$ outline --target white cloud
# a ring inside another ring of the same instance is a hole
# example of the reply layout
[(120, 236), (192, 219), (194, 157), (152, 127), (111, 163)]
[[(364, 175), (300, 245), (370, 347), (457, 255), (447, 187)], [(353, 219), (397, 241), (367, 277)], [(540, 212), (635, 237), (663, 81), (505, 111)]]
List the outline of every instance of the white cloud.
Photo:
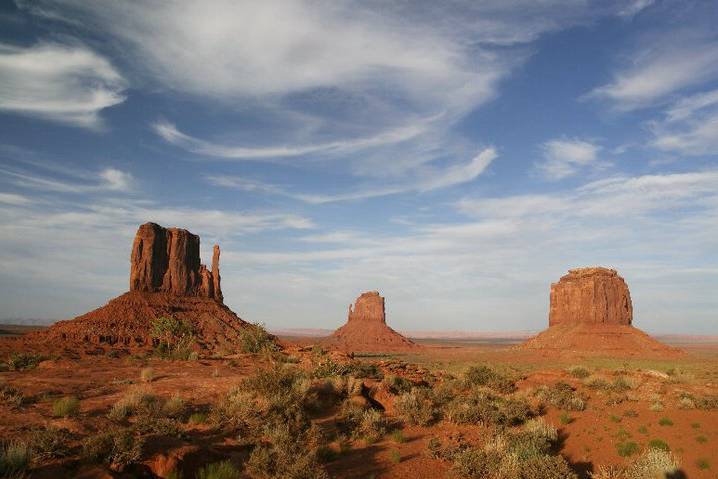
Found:
[(626, 6), (618, 11), (618, 16), (625, 17), (632, 17), (654, 4), (656, 0), (634, 0), (629, 2)]
[(43, 192), (49, 192), (81, 194), (108, 192), (127, 193), (133, 191), (134, 179), (130, 173), (113, 168), (107, 168), (101, 171), (93, 173), (87, 172), (80, 172), (60, 168), (71, 179), (48, 176), (0, 166), (0, 172), (5, 175), (5, 181), (17, 187)]
[(28, 205), (34, 201), (25, 196), (12, 193), (0, 192), (0, 203), (12, 205)]
[(106, 59), (86, 47), (78, 45), (64, 45), (53, 43), (41, 43), (28, 47), (18, 47), (0, 43), (0, 110), (41, 118), (95, 130), (103, 125), (99, 114), (101, 110), (123, 102), (126, 83), (123, 78)]
[(224, 176), (209, 175), (204, 178), (212, 185), (252, 192), (259, 192), (289, 197), (311, 204), (318, 204), (365, 199), (410, 192), (425, 192), (448, 187), (472, 181), (482, 174), (485, 170), (498, 155), (492, 146), (481, 151), (469, 162), (462, 164), (454, 164), (444, 169), (426, 168), (419, 170), (419, 175), (400, 184), (392, 184), (378, 188), (374, 185), (367, 185), (363, 187), (356, 187), (353, 191), (337, 194), (314, 194), (293, 192), (281, 186), (235, 176)]
[(697, 85), (710, 79), (718, 77), (718, 42), (701, 38), (695, 38), (679, 32), (673, 32), (665, 39), (653, 39), (642, 46), (633, 56), (629, 66), (615, 73), (612, 82), (597, 88), (588, 94), (586, 98), (603, 99), (609, 100), (617, 110), (630, 110), (650, 106), (656, 103), (664, 102), (669, 95), (688, 87)]
[(600, 149), (600, 147), (588, 141), (576, 139), (556, 139), (545, 142), (542, 146), (543, 154), (543, 160), (536, 165), (546, 179), (553, 180), (560, 180), (575, 175), (587, 167), (596, 165), (597, 159), (597, 154)]

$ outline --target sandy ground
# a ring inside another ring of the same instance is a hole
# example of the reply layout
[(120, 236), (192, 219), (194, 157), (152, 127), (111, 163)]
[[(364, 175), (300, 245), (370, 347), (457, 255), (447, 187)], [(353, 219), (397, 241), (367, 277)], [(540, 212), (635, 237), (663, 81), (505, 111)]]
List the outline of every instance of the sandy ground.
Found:
[[(600, 464), (621, 464), (627, 460), (618, 454), (616, 444), (632, 440), (642, 449), (654, 438), (666, 442), (681, 461), (682, 471), (690, 478), (717, 478), (718, 474), (718, 410), (683, 409), (679, 408), (679, 395), (686, 392), (699, 396), (718, 396), (718, 344), (682, 344), (688, 354), (680, 358), (608, 358), (575, 354), (560, 356), (517, 350), (505, 342), (421, 340), (426, 347), (415, 353), (364, 356), (361, 361), (378, 362), (390, 357), (417, 364), (429, 370), (458, 374), (470, 365), (486, 364), (523, 376), (518, 389), (527, 393), (540, 385), (566, 381), (588, 396), (587, 410), (568, 412), (570, 422), (561, 419), (563, 412), (550, 407), (545, 410), (545, 419), (560, 429), (561, 453), (584, 478)], [(59, 359), (45, 362), (33, 370), (0, 372), (0, 382), (20, 390), (30, 402), (17, 409), (0, 402), (0, 438), (21, 438), (37, 425), (51, 425), (68, 429), (77, 440), (108, 427), (107, 411), (117, 400), (138, 383), (141, 369), (150, 366), (154, 372), (154, 379), (148, 386), (154, 394), (166, 397), (180, 395), (197, 411), (205, 410), (246, 376), (267, 363), (262, 359), (247, 355), (239, 357), (190, 361), (97, 357), (74, 360)], [(448, 477), (448, 464), (427, 455), (426, 443), (430, 437), (446, 438), (461, 433), (467, 440), (480, 443), (485, 433), (480, 426), (459, 426), (443, 422), (431, 427), (404, 427), (405, 443), (396, 443), (388, 436), (372, 444), (353, 441), (351, 450), (326, 465), (330, 475), (337, 478), (393, 478)], [(198, 463), (224, 457), (233, 457), (240, 462), (246, 453), (229, 438), (215, 435), (206, 426), (186, 424), (183, 439), (147, 444), (142, 461), (149, 465), (165, 459), (171, 451), (189, 447), (194, 448), (185, 461)], [(595, 376), (611, 380), (618, 370), (631, 379), (634, 388), (618, 401), (608, 393), (592, 390), (565, 371), (571, 365), (585, 365)], [(36, 466), (29, 477), (131, 477), (97, 467), (79, 467), (67, 459)], [(57, 419), (52, 417), (52, 401), (67, 394), (81, 398), (81, 412), (77, 418)], [(670, 369), (681, 371), (677, 379), (667, 379), (661, 374)], [(662, 411), (651, 410), (651, 404), (658, 400), (665, 406)], [(698, 460), (708, 460), (708, 469), (698, 468)], [(134, 474), (151, 478), (147, 468)], [(312, 343), (312, 338), (302, 338), (304, 344)]]

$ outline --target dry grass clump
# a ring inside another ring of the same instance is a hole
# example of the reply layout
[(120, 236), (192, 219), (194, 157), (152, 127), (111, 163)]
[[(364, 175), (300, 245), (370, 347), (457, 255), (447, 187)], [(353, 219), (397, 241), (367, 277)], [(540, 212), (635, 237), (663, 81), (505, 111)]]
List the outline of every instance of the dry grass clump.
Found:
[(0, 477), (7, 478), (23, 478), (29, 466), (32, 459), (32, 451), (27, 443), (19, 441), (12, 441), (0, 445)]
[(596, 472), (591, 473), (591, 479), (653, 479), (661, 477), (671, 477), (678, 472), (680, 464), (676, 458), (670, 451), (654, 448), (650, 448), (626, 466), (599, 466)]
[(80, 400), (73, 396), (68, 396), (59, 399), (54, 402), (52, 406), (52, 413), (54, 417), (60, 417), (65, 418), (78, 416), (80, 407)]
[(140, 380), (144, 383), (149, 383), (153, 381), (154, 377), (154, 371), (153, 369), (148, 367), (149, 368), (143, 368), (140, 372)]
[(179, 433), (180, 427), (179, 421), (185, 417), (187, 410), (186, 402), (180, 397), (176, 395), (167, 400), (153, 394), (147, 389), (140, 387), (131, 390), (111, 407), (107, 417), (116, 422), (122, 422), (134, 416), (133, 430), (142, 434), (150, 433), (168, 435), (175, 435)]
[(383, 385), (388, 389), (388, 391), (395, 395), (398, 395), (409, 392), (414, 386), (413, 382), (401, 376), (391, 374), (385, 376), (382, 381)]
[(481, 365), (469, 368), (464, 375), (464, 381), (468, 387), (477, 386), (485, 386), (502, 393), (513, 393), (516, 389), (514, 379), (504, 374), (500, 373), (489, 367)]
[(0, 402), (7, 405), (11, 407), (19, 407), (23, 404), (24, 400), (24, 396), (20, 390), (9, 385), (4, 383), (0, 384)]
[(31, 433), (30, 440), (31, 448), (36, 458), (41, 459), (48, 459), (68, 456), (70, 451), (69, 443), (71, 436), (68, 430), (49, 426), (50, 427), (36, 429)]
[(300, 432), (294, 431), (287, 425), (278, 424), (264, 430), (268, 441), (257, 445), (252, 452), (246, 464), (247, 470), (256, 477), (283, 479), (328, 479), (328, 475), (319, 462), (318, 452), (320, 439), (316, 429), (310, 428)]
[(350, 401), (346, 401), (342, 406), (340, 413), (339, 420), (340, 425), (346, 433), (356, 438), (362, 438), (368, 442), (373, 442), (381, 438), (386, 432), (386, 423), (382, 413), (380, 411), (364, 406), (358, 405)]
[(97, 463), (104, 463), (116, 469), (121, 470), (126, 466), (132, 463), (139, 461), (141, 455), (144, 442), (143, 438), (136, 436), (131, 429), (116, 429), (118, 430), (109, 431), (85, 438), (82, 443), (82, 458), (88, 462)]
[(585, 409), (586, 405), (585, 399), (567, 383), (559, 382), (551, 386), (542, 385), (535, 391), (534, 395), (540, 400), (560, 409), (576, 411), (581, 411)]
[(582, 366), (572, 366), (567, 369), (568, 373), (572, 376), (579, 379), (583, 379), (589, 377), (591, 373), (588, 369)]
[(255, 354), (259, 353), (276, 351), (279, 349), (277, 345), (274, 341), (274, 337), (266, 330), (264, 324), (258, 323), (248, 325), (240, 331), (240, 348), (241, 352)]
[(444, 407), (444, 415), (449, 421), (459, 424), (475, 424), (509, 426), (521, 424), (534, 414), (530, 406), (525, 400), (499, 396), (485, 390), (477, 388), (471, 390), (466, 394), (457, 396)]
[(427, 426), (434, 422), (439, 416), (439, 411), (432, 396), (432, 391), (427, 388), (412, 388), (411, 390), (400, 395), (395, 402), (395, 408), (400, 415), (407, 423), (415, 425)]
[(230, 461), (224, 461), (220, 462), (214, 463), (205, 466), (198, 471), (196, 477), (198, 479), (238, 479), (242, 476), (240, 472)]
[(41, 361), (48, 359), (46, 356), (30, 353), (12, 353), (5, 362), (7, 369), (11, 371), (19, 371), (33, 369), (37, 367)]

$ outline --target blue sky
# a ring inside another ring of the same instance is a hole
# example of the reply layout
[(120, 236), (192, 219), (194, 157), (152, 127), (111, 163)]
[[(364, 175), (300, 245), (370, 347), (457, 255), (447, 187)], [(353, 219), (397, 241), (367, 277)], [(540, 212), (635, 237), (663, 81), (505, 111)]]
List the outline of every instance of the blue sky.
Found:
[(275, 327), (334, 328), (345, 320), (347, 305), (362, 291), (377, 289), (387, 298), (388, 321), (401, 330), (539, 330), (547, 324), (549, 286), (570, 268), (600, 264), (618, 269), (632, 288), (636, 325), (651, 332), (718, 333), (718, 8), (714, 2), (668, 1), (501, 0), (436, 2), (266, 1), (87, 2), (80, 0), (39, 0), (2, 3), (0, 18), (0, 316), (61, 319), (80, 314), (127, 290), (131, 241), (138, 225), (148, 220), (200, 233), (205, 262), (214, 241), (222, 245), (222, 276), (226, 302), (245, 319)]

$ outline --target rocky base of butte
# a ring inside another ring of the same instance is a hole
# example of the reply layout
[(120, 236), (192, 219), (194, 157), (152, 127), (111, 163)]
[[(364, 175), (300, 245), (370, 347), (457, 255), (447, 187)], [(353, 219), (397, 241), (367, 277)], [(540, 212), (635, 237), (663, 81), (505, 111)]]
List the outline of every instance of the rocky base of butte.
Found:
[(549, 328), (521, 345), (521, 348), (551, 351), (591, 353), (608, 353), (626, 355), (640, 355), (648, 353), (669, 354), (681, 354), (679, 350), (660, 343), (642, 331), (632, 326), (633, 316), (632, 304), (629, 290), (625, 281), (615, 270), (599, 267), (572, 269), (557, 282), (551, 285), (549, 317)]
[(390, 328), (386, 323), (384, 298), (376, 291), (362, 293), (357, 299), (354, 306), (350, 305), (347, 323), (335, 331), (324, 343), (329, 347), (350, 352), (377, 352), (402, 351), (421, 347)]

